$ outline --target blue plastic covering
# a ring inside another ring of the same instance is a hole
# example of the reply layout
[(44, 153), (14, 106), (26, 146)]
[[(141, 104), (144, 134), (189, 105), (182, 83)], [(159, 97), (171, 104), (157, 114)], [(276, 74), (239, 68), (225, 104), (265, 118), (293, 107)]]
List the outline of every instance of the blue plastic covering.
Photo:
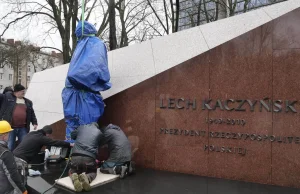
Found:
[(67, 80), (77, 89), (90, 90), (97, 92), (106, 90), (112, 87), (109, 82), (110, 78), (110, 74), (108, 69), (107, 52), (106, 48), (103, 42), (97, 37), (93, 37), (89, 36), (97, 33), (97, 31), (93, 25), (85, 21), (84, 24), (84, 35), (87, 35), (82, 37), (82, 22), (79, 22), (77, 26), (75, 31), (76, 35), (79, 39), (71, 60), (67, 76)]
[(65, 121), (67, 125), (66, 132), (66, 137), (67, 141), (72, 142), (70, 135), (72, 131), (81, 125), (97, 122), (104, 112), (104, 105), (102, 97), (99, 92), (107, 90), (111, 87), (111, 83), (109, 83), (110, 78), (110, 74), (108, 69), (107, 52), (105, 45), (100, 39), (92, 35), (98, 33), (93, 25), (85, 21), (84, 24), (84, 34), (82, 37), (82, 22), (80, 21), (76, 28), (76, 35), (79, 40), (71, 60), (65, 84), (65, 87), (62, 92), (62, 98), (64, 111)]

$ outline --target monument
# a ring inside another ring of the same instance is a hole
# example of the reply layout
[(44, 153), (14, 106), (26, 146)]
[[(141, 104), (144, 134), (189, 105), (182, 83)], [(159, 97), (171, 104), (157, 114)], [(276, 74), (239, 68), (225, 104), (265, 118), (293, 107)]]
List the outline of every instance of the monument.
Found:
[[(288, 1), (177, 33), (109, 53), (110, 67), (112, 74), (112, 90), (104, 94), (106, 106), (105, 113), (99, 124), (114, 123), (124, 129), (135, 149), (134, 159), (139, 166), (161, 170), (266, 184), (294, 187), (300, 187), (300, 97), (300, 4), (298, 0)], [(28, 92), (29, 97), (38, 108), (37, 113), (45, 124), (50, 121), (56, 129), (55, 136), (64, 138), (65, 126), (60, 110), (59, 96), (50, 92), (48, 102), (55, 103), (52, 112), (43, 107), (40, 97), (33, 97), (33, 91), (44, 84), (52, 84), (54, 90), (58, 92), (63, 88), (63, 77), (53, 85), (53, 81), (39, 82), (43, 74), (53, 75), (57, 73), (58, 69), (43, 72), (34, 76)], [(68, 67), (60, 67), (60, 72)], [(121, 64), (129, 69), (125, 71)]]

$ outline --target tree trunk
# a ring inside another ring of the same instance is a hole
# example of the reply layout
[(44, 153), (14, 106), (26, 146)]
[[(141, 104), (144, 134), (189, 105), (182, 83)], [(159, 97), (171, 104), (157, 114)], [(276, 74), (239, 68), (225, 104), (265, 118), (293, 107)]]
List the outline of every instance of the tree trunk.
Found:
[(199, 26), (201, 22), (201, 4), (202, 0), (199, 0), (198, 4), (198, 8), (197, 12), (198, 10), (197, 15), (197, 26)]
[(175, 32), (179, 31), (178, 30), (179, 24), (179, 17), (180, 5), (179, 0), (176, 0), (176, 13), (175, 28)]
[(208, 14), (206, 7), (206, 0), (203, 0), (204, 11), (206, 19), (206, 22), (209, 23), (210, 22)]
[(227, 1), (225, 0), (218, 0), (219, 7), (218, 14), (218, 19), (220, 19), (227, 18), (228, 16), (227, 12), (228, 14)]
[(16, 72), (14, 76), (13, 74), (14, 78), (14, 84), (17, 84), (18, 83), (19, 71), (19, 67), (18, 52), (16, 48), (15, 62), (15, 65), (14, 72)]
[[(64, 63), (68, 63), (70, 60), (70, 52), (69, 41), (67, 33), (69, 33), (70, 32), (65, 30), (67, 29), (63, 26), (61, 15), (62, 12), (64, 12), (64, 16), (68, 15), (67, 14), (67, 2), (65, 1), (60, 1), (59, 6), (59, 7), (56, 5), (54, 0), (49, 0), (48, 3), (51, 6), (55, 20), (56, 23), (62, 40), (63, 59), (63, 60)], [(65, 18), (65, 19), (67, 23), (67, 18)], [(63, 6), (63, 11), (61, 10), (62, 8)], [(70, 31), (70, 28), (69, 29)]]
[(76, 47), (77, 43), (77, 38), (75, 33), (77, 22), (78, 6), (78, 0), (74, 0), (73, 10), (72, 19), (72, 48), (71, 55), (72, 55)]
[(234, 16), (235, 15), (235, 11), (237, 3), (237, 0), (235, 0), (233, 1), (235, 2), (231, 2), (234, 0), (232, 0), (227, 1), (229, 2), (229, 16)]
[(69, 7), (68, 8), (66, 3), (64, 3), (63, 6), (64, 11), (65, 25), (64, 37), (63, 46), (63, 50), (64, 62), (66, 63), (70, 62), (71, 57), (70, 56), (71, 52), (70, 51), (70, 47), (69, 42), (70, 44), (70, 38), (71, 22), (72, 10), (72, 6)]
[(63, 59), (64, 63), (69, 63), (70, 61), (70, 57), (71, 59), (69, 52), (70, 54), (70, 50), (69, 47), (70, 49), (68, 42), (64, 37), (62, 40), (63, 55)]
[(216, 8), (216, 10), (215, 19), (213, 20), (217, 21), (219, 18), (219, 0), (217, 0), (215, 4)]
[(116, 29), (115, 18), (115, 0), (109, 0), (109, 28), (110, 26), (109, 33), (109, 42), (110, 50), (115, 50), (117, 47)]
[(118, 9), (119, 11), (121, 24), (122, 28), (121, 31), (121, 35), (120, 48), (127, 46), (128, 46), (129, 42), (128, 44), (128, 36), (126, 30), (125, 17), (124, 19), (125, 13), (125, 0), (121, 0), (119, 9)]
[[(167, 11), (166, 2), (167, 1), (163, 0), (164, 5), (164, 9), (166, 21), (166, 27), (168, 32), (169, 32), (169, 28), (168, 15)], [(174, 23), (174, 18), (172, 18), (172, 23)]]
[(170, 0), (171, 11), (172, 17), (171, 15), (172, 21), (171, 20), (172, 24), (172, 32), (176, 31), (175, 30), (175, 19), (174, 21), (175, 16), (174, 7), (173, 0)]
[(249, 1), (250, 0), (245, 0), (244, 5), (244, 10), (243, 11), (244, 13), (247, 12)]

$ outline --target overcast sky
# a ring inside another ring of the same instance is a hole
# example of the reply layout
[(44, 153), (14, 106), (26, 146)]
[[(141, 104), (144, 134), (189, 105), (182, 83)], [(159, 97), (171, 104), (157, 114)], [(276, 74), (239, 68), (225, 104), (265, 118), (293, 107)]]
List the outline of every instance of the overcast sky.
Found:
[[(6, 39), (24, 40), (28, 40), (39, 46), (49, 46), (56, 47), (60, 49), (61, 49), (61, 41), (60, 37), (58, 33), (47, 36), (45, 35), (45, 31), (49, 29), (49, 25), (47, 24), (42, 24), (46, 22), (42, 19), (39, 20), (35, 19), (30, 22), (20, 22), (16, 25), (12, 26), (7, 30), (3, 36)], [(4, 7), (0, 5), (0, 17), (4, 17), (2, 16), (8, 11)], [(5, 27), (2, 25), (0, 25), (0, 30), (2, 35), (2, 33)], [(27, 24), (30, 23), (29, 25)]]
[[(59, 49), (63, 48), (62, 47), (61, 44), (61, 40), (60, 36), (58, 32), (48, 35), (47, 36), (45, 32), (49, 30), (50, 26), (49, 24), (46, 24), (47, 18), (47, 16), (43, 17), (39, 17), (39, 19), (34, 19), (30, 21), (23, 20), (16, 25), (12, 26), (7, 30), (3, 36), (3, 38), (7, 39), (24, 40), (28, 40), (38, 46), (48, 46), (55, 47)], [(4, 4), (0, 2), (0, 19), (10, 11), (10, 8)], [(91, 16), (89, 21), (93, 23), (98, 19), (95, 18), (99, 17), (99, 10), (95, 10)], [(0, 33), (1, 35), (5, 27), (1, 23), (0, 25)], [(41, 3), (45, 0), (36, 0), (37, 2)], [(80, 12), (82, 10), (79, 10), (79, 14)], [(12, 19), (14, 18), (9, 18)]]

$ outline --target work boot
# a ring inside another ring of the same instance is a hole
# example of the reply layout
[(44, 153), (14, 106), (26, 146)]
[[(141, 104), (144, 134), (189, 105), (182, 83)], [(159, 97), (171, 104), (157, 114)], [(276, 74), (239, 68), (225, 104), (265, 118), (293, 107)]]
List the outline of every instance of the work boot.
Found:
[(129, 164), (128, 175), (131, 175), (135, 173), (135, 162), (131, 161)]
[(82, 184), (79, 180), (78, 174), (77, 173), (73, 173), (71, 176), (71, 179), (72, 181), (76, 192), (81, 192), (83, 188), (82, 185)]
[(92, 190), (91, 189), (91, 186), (90, 186), (88, 178), (86, 174), (84, 173), (83, 173), (79, 175), (79, 179), (82, 184), (83, 188), (83, 190), (88, 191)]
[(122, 179), (125, 178), (126, 174), (127, 176), (127, 171), (128, 167), (124, 166), (121, 166), (120, 178)]

